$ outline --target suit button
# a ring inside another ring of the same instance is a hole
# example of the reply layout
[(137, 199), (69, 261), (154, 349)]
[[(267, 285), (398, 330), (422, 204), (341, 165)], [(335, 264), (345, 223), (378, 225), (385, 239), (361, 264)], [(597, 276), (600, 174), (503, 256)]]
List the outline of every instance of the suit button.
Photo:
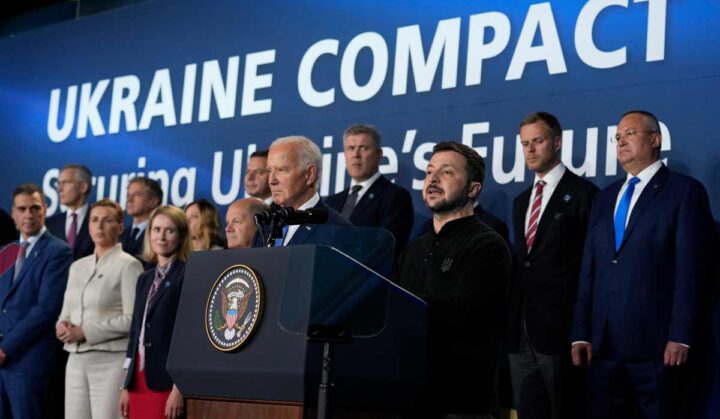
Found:
[(523, 265), (525, 266), (523, 267), (529, 268), (531, 266), (531, 262), (529, 261), (525, 261)]
[(150, 342), (146, 342), (145, 345), (148, 349), (149, 348), (152, 346), (152, 343)]
[(612, 264), (617, 264), (617, 259), (613, 259), (612, 262)]

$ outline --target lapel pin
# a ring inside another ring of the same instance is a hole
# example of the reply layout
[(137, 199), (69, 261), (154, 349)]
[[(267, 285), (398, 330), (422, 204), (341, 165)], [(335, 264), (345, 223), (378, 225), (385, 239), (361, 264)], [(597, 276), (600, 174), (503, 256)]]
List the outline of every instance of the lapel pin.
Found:
[(372, 193), (370, 193), (368, 197), (370, 198), (368, 199), (372, 199), (374, 198), (374, 194)]
[(167, 279), (164, 283), (164, 287), (166, 288), (170, 286), (170, 281), (168, 280)]
[(103, 276), (103, 274), (99, 274), (98, 277), (98, 278), (102, 278)]
[(572, 199), (571, 195), (567, 194), (565, 194), (562, 198), (564, 202), (568, 202)]
[(305, 225), (305, 227), (308, 231), (313, 229), (312, 228), (312, 227), (308, 225)]
[(559, 220), (563, 218), (563, 213), (559, 212), (556, 212), (554, 215), (554, 219), (557, 220)]

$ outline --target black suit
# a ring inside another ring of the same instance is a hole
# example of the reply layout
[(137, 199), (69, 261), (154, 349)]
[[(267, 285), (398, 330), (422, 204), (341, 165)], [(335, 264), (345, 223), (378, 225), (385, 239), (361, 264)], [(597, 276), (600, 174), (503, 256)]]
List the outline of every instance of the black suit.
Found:
[[(381, 175), (369, 188), (357, 203), (348, 220), (354, 225), (362, 227), (376, 227), (383, 228), (391, 232), (395, 240), (395, 255), (397, 256), (405, 247), (409, 238), (414, 218), (414, 213), (410, 193), (403, 188), (394, 184)], [(326, 198), (327, 205), (339, 212), (341, 212), (349, 193), (349, 188), (339, 193)]]
[(139, 237), (135, 237), (131, 235), (133, 229), (131, 224), (126, 224), (121, 235), (119, 240), (122, 245), (123, 251), (139, 259), (144, 265), (146, 269), (147, 267), (142, 257), (144, 247), (144, 229), (143, 234), (139, 234)]
[(595, 185), (566, 169), (547, 203), (539, 221), (532, 250), (528, 254), (525, 236), (525, 223), (533, 185), (514, 199), (513, 212), (514, 231), (517, 249), (514, 280), (510, 288), (508, 322), (506, 332), (514, 392), (519, 415), (523, 418), (544, 417), (548, 409), (556, 412), (554, 417), (577, 417), (577, 406), (569, 408), (568, 403), (577, 401), (582, 394), (570, 394), (571, 389), (581, 387), (581, 382), (576, 382), (570, 374), (570, 343), (569, 338), (584, 244), (591, 206), (598, 189)]
[[(148, 387), (155, 391), (167, 391), (172, 388), (173, 382), (166, 369), (166, 364), (185, 271), (185, 263), (176, 259), (157, 291), (148, 308), (144, 338), (145, 346), (145, 374)], [(136, 368), (139, 339), (148, 294), (155, 277), (156, 267), (142, 273), (138, 280), (132, 321), (130, 329), (127, 356), (131, 361), (123, 388), (132, 389), (134, 385), (134, 375)]]
[[(88, 210), (77, 234), (74, 246), (73, 247), (73, 255), (75, 260), (91, 254), (94, 252), (94, 244), (89, 234), (89, 225), (90, 210)], [(67, 242), (66, 231), (66, 212), (60, 212), (46, 219), (46, 228), (55, 236), (66, 242)]]
[(0, 209), (0, 247), (18, 239), (18, 234), (13, 220), (9, 214), (2, 209)]

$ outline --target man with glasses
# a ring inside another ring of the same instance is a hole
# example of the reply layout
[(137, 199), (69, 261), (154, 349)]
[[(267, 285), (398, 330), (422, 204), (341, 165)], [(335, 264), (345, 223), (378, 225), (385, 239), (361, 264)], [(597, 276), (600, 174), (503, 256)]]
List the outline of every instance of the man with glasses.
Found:
[(57, 212), (52, 216), (47, 218), (46, 224), (49, 231), (55, 236), (67, 242), (73, 250), (75, 260), (93, 253), (94, 245), (89, 235), (88, 218), (89, 204), (88, 200), (92, 187), (92, 175), (87, 167), (77, 164), (67, 164), (62, 169), (57, 180), (57, 187), (60, 203), (67, 208), (65, 212)]
[(572, 358), (575, 365), (589, 364), (591, 411), (595, 418), (635, 417), (658, 418), (684, 418), (693, 416), (685, 410), (688, 369), (695, 361), (693, 357), (700, 298), (709, 269), (712, 218), (707, 194), (702, 184), (694, 178), (669, 170), (660, 160), (661, 134), (658, 119), (647, 111), (631, 111), (624, 114), (618, 126), (616, 138), (617, 159), (628, 175), (600, 192), (592, 209), (584, 253), (572, 333)]

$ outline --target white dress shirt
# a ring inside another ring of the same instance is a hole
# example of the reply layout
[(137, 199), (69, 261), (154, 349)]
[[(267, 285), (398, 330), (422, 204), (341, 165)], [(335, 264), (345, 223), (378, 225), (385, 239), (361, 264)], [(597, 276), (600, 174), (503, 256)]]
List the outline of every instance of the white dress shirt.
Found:
[[(313, 207), (319, 202), (320, 198), (319, 194), (316, 191), (313, 196), (307, 201), (296, 209), (301, 210), (305, 210)], [(297, 225), (290, 225), (285, 236), (283, 240), (282, 246), (286, 246), (297, 230), (301, 226)]]
[(527, 233), (532, 209), (532, 204), (534, 201), (536, 193), (536, 186), (538, 181), (542, 180), (546, 182), (542, 194), (542, 198), (539, 217), (538, 220), (542, 219), (542, 215), (553, 193), (567, 169), (561, 162), (552, 169), (541, 178), (536, 173), (531, 192), (529, 203), (526, 213), (525, 222), (525, 233)]
[(628, 173), (626, 179), (617, 196), (613, 215), (615, 215), (621, 199), (627, 188), (631, 178), (636, 177), (640, 180), (636, 183), (632, 198), (629, 205), (627, 215), (625, 222), (626, 227), (632, 211), (642, 192), (654, 175), (659, 171), (663, 164), (661, 160), (658, 160), (644, 169), (635, 176)]
[(86, 204), (77, 209), (73, 210), (67, 209), (65, 215), (66, 215), (65, 222), (65, 233), (67, 238), (69, 235), (70, 229), (72, 222), (72, 213), (77, 214), (76, 231), (75, 232), (77, 236), (81, 228), (83, 222), (88, 213), (89, 209), (89, 205), (87, 202)]
[(351, 190), (354, 185), (361, 185), (362, 187), (357, 193), (356, 206), (360, 201), (361, 199), (367, 191), (380, 176), (381, 175), (378, 170), (376, 173), (364, 181), (358, 182), (353, 179), (350, 185)]

